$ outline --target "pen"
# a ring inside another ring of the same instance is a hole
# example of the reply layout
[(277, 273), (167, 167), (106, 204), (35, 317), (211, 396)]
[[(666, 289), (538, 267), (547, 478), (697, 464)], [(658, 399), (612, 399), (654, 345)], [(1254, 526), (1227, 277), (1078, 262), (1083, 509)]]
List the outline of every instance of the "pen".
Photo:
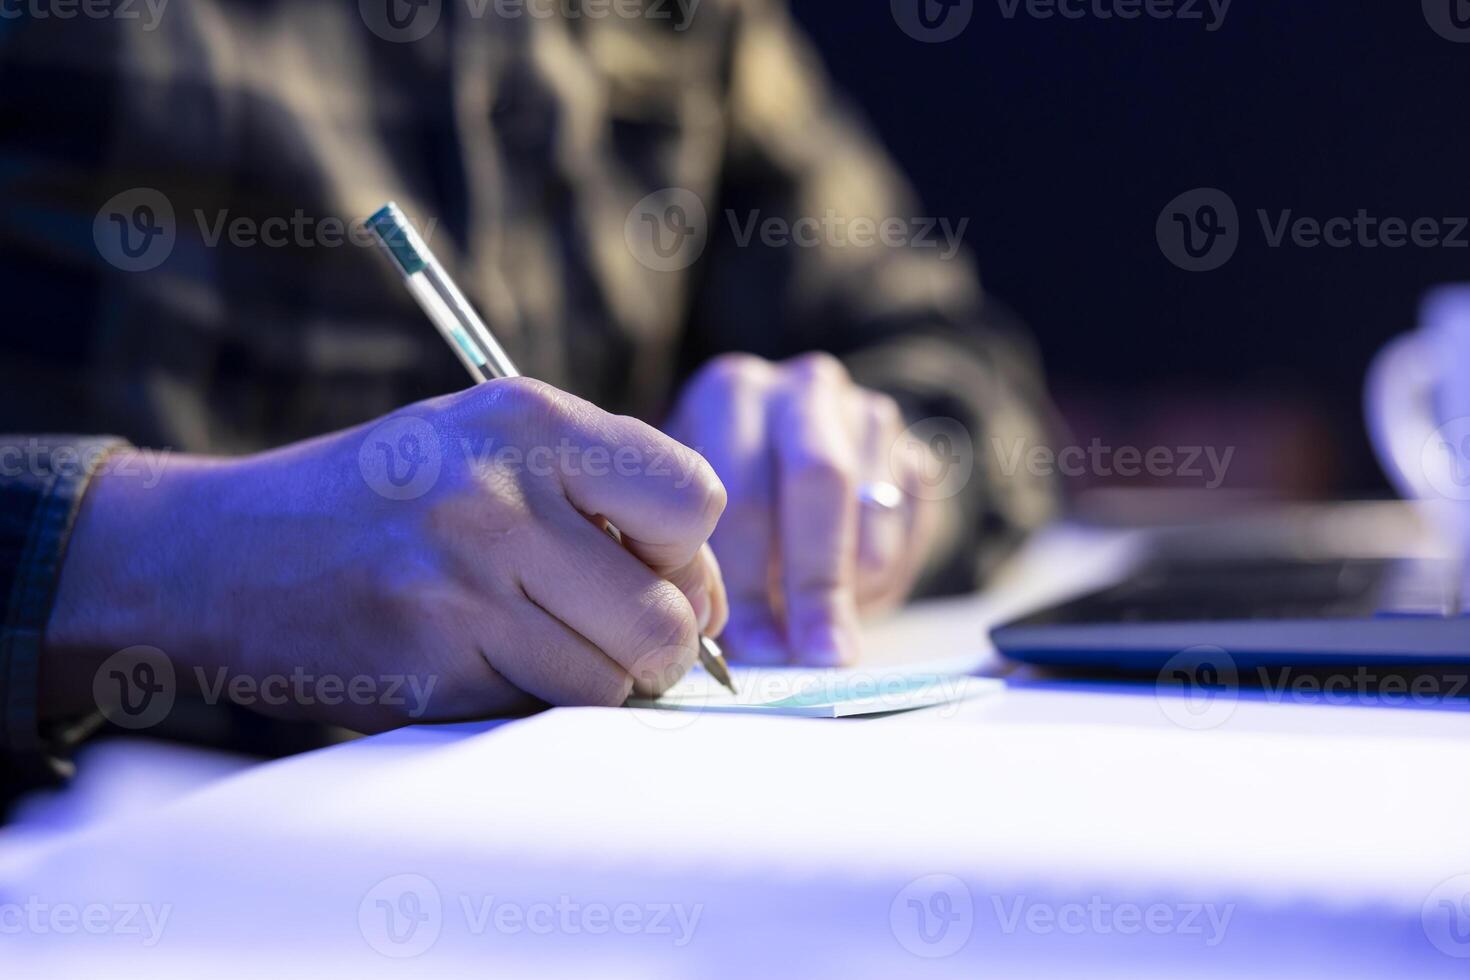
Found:
[[(476, 382), (521, 376), (508, 355), (440, 264), (396, 204), (390, 201), (371, 216), (365, 223), (389, 254), (415, 299)], [(700, 636), (699, 660), (706, 671), (734, 695), (737, 691), (720, 648), (710, 637)], [(609, 524), (609, 533), (620, 541), (619, 533)]]

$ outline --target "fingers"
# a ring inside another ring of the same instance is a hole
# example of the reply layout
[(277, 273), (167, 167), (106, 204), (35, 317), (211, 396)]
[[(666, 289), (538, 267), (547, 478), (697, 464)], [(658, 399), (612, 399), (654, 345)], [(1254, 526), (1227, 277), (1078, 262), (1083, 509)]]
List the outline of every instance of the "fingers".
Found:
[(778, 379), (776, 369), (765, 361), (746, 355), (725, 355), (707, 366), (683, 397), (674, 431), (705, 456), (727, 488), (731, 502), (710, 540), (718, 556), (729, 601), (729, 621), (722, 635), (722, 644), (732, 658), (746, 663), (777, 664), (789, 662), (786, 640), (772, 607), (773, 546), (775, 537), (774, 457), (768, 442), (770, 399)]
[(725, 490), (709, 464), (697, 454), (640, 420), (607, 414), (587, 402), (544, 384), (522, 378), (491, 382), (474, 389), (465, 397), (482, 401), (480, 408), (498, 431), (519, 431), (530, 435), (521, 449), (528, 469), (553, 475), (568, 501), (585, 514), (602, 514), (620, 529), (626, 547), (657, 573), (667, 574), (692, 562), (718, 521), (726, 503)]
[(692, 607), (700, 632), (705, 635), (718, 636), (725, 626), (729, 615), (729, 607), (720, 567), (710, 546), (705, 544), (690, 564), (667, 575), (668, 581), (682, 592)]
[(836, 360), (821, 354), (802, 359), (793, 382), (779, 400), (773, 433), (777, 462), (777, 507), (780, 535), (781, 582), (785, 603), (787, 643), (800, 664), (831, 666), (854, 662), (859, 657), (855, 592), (858, 537), (858, 458), (844, 418), (845, 374)]
[(500, 653), (490, 657), (491, 666), (516, 688), (552, 705), (620, 706), (634, 689), (634, 679), (626, 670), (578, 633), (534, 603), (529, 601), (514, 604), (497, 622), (507, 627), (514, 639), (499, 646)]
[[(549, 500), (539, 504), (543, 511), (541, 522), (518, 546), (516, 573), (526, 596), (628, 674), (638, 693), (659, 693), (677, 681), (697, 658), (699, 628), (695, 610), (684, 593), (563, 501)], [(705, 562), (696, 550), (697, 570), (675, 569), (692, 591), (700, 578), (711, 602), (711, 623), (724, 600), (717, 584), (718, 566)]]
[[(915, 510), (913, 496), (903, 491), (896, 507), (877, 506), (863, 501), (859, 509), (859, 539), (856, 593), (859, 609), (865, 611), (887, 607), (901, 600), (908, 590), (909, 544)], [(888, 395), (857, 389), (850, 398), (853, 415), (859, 419), (862, 430), (859, 467), (861, 484), (891, 484), (907, 492), (907, 481), (893, 475), (889, 452), (903, 432), (902, 414), (896, 402)]]
[[(693, 609), (701, 634), (717, 636), (728, 620), (728, 600), (718, 561), (707, 542), (690, 563), (665, 575), (666, 579), (683, 593)], [(600, 515), (584, 515), (591, 524), (621, 544), (623, 540), (620, 534), (614, 534), (610, 522)]]

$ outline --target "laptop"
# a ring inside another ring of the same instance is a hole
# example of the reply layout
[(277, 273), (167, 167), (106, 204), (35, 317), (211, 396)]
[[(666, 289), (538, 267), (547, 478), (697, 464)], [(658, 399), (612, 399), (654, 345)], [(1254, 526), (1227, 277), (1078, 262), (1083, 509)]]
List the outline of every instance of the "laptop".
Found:
[(1402, 504), (1360, 504), (1297, 508), (1142, 531), (1139, 546), (1112, 579), (1089, 593), (1069, 597), (994, 628), (991, 635), (998, 650), (1013, 660), (1045, 666), (1137, 673), (1156, 673), (1180, 653), (1197, 648), (1225, 650), (1239, 668), (1270, 667), (1328, 668), (1369, 666), (1395, 671), (1470, 666), (1470, 607), (1462, 588), (1461, 561), (1446, 552)]

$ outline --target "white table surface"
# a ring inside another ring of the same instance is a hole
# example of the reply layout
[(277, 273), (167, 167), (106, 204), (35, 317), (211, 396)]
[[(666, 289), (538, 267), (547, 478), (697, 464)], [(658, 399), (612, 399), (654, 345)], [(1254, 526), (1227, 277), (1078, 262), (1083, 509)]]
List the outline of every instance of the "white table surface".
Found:
[[(1016, 675), (998, 695), (911, 714), (838, 721), (581, 709), (550, 711), (522, 721), (408, 729), (265, 765), (140, 741), (98, 743), (82, 755), (79, 780), (61, 795), (36, 799), (0, 837), (0, 970), (7, 977), (391, 976), (395, 977), (1108, 976), (1466, 976), (1470, 971), (1470, 715), (1458, 706), (1297, 703), (1240, 694), (1198, 730), (1180, 702), (1150, 684), (1029, 680)], [(1128, 547), (1127, 537), (1062, 529), (1038, 539), (992, 596), (921, 605), (869, 631), (869, 662), (875, 674), (918, 659), (997, 669), (985, 632), (997, 618), (1093, 580)]]

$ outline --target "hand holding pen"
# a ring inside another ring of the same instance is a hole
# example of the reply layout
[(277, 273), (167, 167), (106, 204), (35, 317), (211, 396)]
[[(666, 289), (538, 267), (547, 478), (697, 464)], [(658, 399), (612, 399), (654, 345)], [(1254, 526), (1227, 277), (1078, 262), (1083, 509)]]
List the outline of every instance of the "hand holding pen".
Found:
[[(367, 224), (387, 250), (406, 282), (410, 291), (436, 329), (455, 352), (471, 377), (478, 383), (521, 376), (505, 351), (396, 205), (390, 202), (369, 218)], [(719, 646), (707, 635), (701, 635), (698, 655), (701, 666), (733, 694), (736, 689)], [(707, 562), (717, 578), (719, 573), (712, 554), (705, 544), (698, 560)], [(604, 523), (605, 530), (617, 541), (624, 539), (611, 523)], [(637, 543), (629, 541), (631, 551), (640, 552)]]

